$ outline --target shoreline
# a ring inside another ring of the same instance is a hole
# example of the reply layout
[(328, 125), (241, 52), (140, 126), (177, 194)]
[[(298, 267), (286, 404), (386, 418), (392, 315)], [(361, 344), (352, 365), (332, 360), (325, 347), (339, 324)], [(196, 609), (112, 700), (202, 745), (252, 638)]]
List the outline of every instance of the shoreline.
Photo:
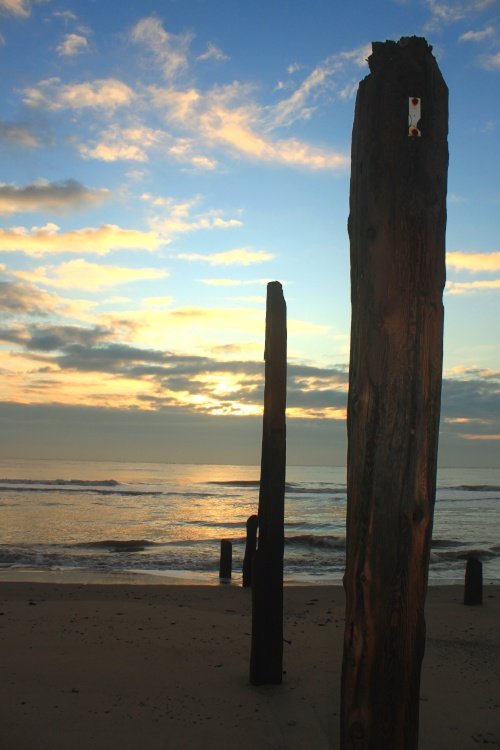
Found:
[[(233, 572), (232, 579), (220, 581), (217, 571), (162, 570), (154, 571), (137, 571), (127, 570), (112, 572), (95, 571), (81, 568), (52, 570), (16, 567), (0, 567), (0, 583), (5, 582), (58, 584), (77, 584), (90, 585), (94, 584), (111, 585), (119, 585), (124, 584), (142, 586), (154, 585), (169, 586), (205, 586), (212, 587), (225, 586), (242, 587), (242, 575), (240, 571)], [(284, 587), (342, 587), (342, 577), (316, 576), (296, 574), (284, 577)], [(428, 588), (447, 586), (464, 587), (465, 567), (462, 576), (433, 577), (428, 580)], [(483, 578), (483, 587), (500, 586), (500, 580)]]
[[(251, 624), (251, 592), (238, 586), (214, 585), (39, 583), (0, 582), (0, 655), (3, 677), (0, 683), (0, 736), (4, 750), (86, 750), (90, 747), (109, 750), (166, 750), (199, 750), (217, 746), (253, 750), (272, 748), (331, 750), (338, 747), (340, 684), (344, 622), (344, 594), (341, 586), (285, 586), (284, 597), (284, 680), (281, 686), (251, 687), (248, 680)], [(430, 586), (426, 605), (427, 641), (421, 683), (420, 747), (430, 750), (474, 750), (478, 743), (500, 748), (500, 703), (497, 693), (500, 665), (500, 586), (487, 586), (482, 607), (464, 607), (458, 586)]]

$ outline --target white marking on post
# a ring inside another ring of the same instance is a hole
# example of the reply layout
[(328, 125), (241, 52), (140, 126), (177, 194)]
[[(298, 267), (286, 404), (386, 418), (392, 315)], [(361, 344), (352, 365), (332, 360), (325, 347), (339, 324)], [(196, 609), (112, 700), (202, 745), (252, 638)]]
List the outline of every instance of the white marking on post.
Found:
[(409, 129), (408, 133), (409, 137), (421, 137), (421, 131), (418, 126), (421, 118), (421, 99), (417, 97), (409, 97), (409, 104), (408, 125)]

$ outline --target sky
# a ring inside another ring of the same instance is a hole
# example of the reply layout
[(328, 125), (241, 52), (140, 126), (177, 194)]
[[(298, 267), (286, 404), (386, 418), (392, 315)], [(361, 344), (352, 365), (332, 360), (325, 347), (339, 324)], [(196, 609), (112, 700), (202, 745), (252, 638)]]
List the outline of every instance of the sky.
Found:
[(367, 74), (371, 42), (416, 35), (428, 39), (450, 91), (448, 207), (443, 390), (439, 456), (441, 466), (498, 466), (500, 453), (500, 271), (498, 166), (500, 162), (500, 0), (251, 0), (140, 0), (0, 0), (0, 451), (4, 458), (63, 458), (256, 464), (260, 457), (266, 283), (282, 282), (288, 310), (288, 461), (294, 464), (345, 465), (350, 311), (348, 218), (350, 142), (357, 85)]

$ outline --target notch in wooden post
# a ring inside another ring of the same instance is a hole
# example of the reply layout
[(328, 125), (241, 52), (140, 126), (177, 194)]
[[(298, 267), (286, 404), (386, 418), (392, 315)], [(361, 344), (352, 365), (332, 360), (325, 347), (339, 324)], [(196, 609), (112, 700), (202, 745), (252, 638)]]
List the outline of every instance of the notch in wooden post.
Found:
[(250, 587), (252, 580), (252, 571), (253, 559), (255, 554), (256, 548), (258, 521), (258, 516), (254, 514), (247, 519), (246, 526), (246, 542), (243, 565), (242, 576), (242, 583), (243, 587)]

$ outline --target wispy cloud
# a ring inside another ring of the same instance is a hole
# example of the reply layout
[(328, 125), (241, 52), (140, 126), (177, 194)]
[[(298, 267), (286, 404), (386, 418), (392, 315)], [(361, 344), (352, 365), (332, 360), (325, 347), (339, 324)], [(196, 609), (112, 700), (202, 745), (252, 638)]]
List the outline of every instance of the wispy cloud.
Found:
[(57, 76), (39, 82), (37, 86), (27, 88), (23, 90), (25, 105), (32, 107), (41, 107), (51, 110), (71, 109), (75, 111), (91, 109), (113, 112), (119, 107), (130, 105), (134, 98), (134, 92), (128, 85), (114, 78), (102, 79), (80, 83), (68, 84), (63, 84)]
[[(338, 83), (336, 77), (354, 67), (356, 74), (356, 84), (359, 78), (359, 68), (366, 66), (366, 59), (371, 52), (371, 48), (368, 44), (355, 49), (338, 53), (328, 57), (312, 71), (287, 99), (284, 99), (268, 109), (273, 127), (292, 124), (296, 120), (308, 120), (315, 110), (315, 100), (320, 96), (324, 96), (325, 92), (340, 94), (341, 98), (347, 82), (343, 76)], [(300, 68), (291, 66), (294, 72)]]
[(130, 37), (133, 42), (143, 46), (147, 52), (161, 68), (166, 79), (172, 79), (188, 66), (188, 50), (192, 38), (192, 34), (184, 34), (176, 35), (169, 32), (164, 29), (159, 18), (149, 17), (140, 20), (131, 30)]
[(480, 272), (493, 272), (500, 271), (500, 252), (482, 253), (471, 253), (460, 251), (451, 251), (446, 253), (446, 260), (447, 266), (460, 270), (464, 270), (475, 273)]
[(500, 71), (500, 52), (495, 52), (497, 53), (487, 54), (479, 56), (478, 61), (479, 65), (486, 70), (493, 71), (493, 72)]
[(116, 225), (104, 225), (96, 228), (92, 227), (62, 233), (56, 224), (50, 223), (43, 226), (29, 229), (25, 227), (15, 227), (7, 229), (0, 229), (0, 252), (22, 252), (34, 257), (39, 257), (50, 254), (69, 253), (105, 255), (115, 249), (132, 249), (153, 250), (157, 248), (160, 243), (154, 232), (124, 229)]
[(29, 17), (31, 10), (32, 0), (0, 0), (0, 13), (8, 14), (20, 17)]
[(243, 221), (239, 218), (225, 218), (221, 210), (213, 209), (206, 211), (196, 210), (202, 199), (198, 197), (183, 201), (179, 201), (172, 197), (154, 196), (145, 192), (140, 199), (149, 203), (155, 209), (159, 211), (158, 215), (150, 219), (151, 226), (155, 233), (165, 241), (169, 241), (174, 235), (188, 233), (201, 230), (216, 229), (233, 229), (243, 226)]
[(495, 30), (493, 26), (488, 26), (482, 30), (476, 31), (469, 31), (462, 34), (459, 38), (459, 42), (471, 42), (475, 43), (483, 41), (494, 36), (495, 34)]
[(67, 10), (63, 11), (54, 11), (52, 15), (56, 18), (59, 18), (66, 22), (73, 22), (78, 20), (77, 15), (71, 11)]
[[(163, 116), (168, 127), (188, 133), (200, 150), (223, 148), (238, 156), (254, 160), (321, 170), (343, 170), (349, 165), (349, 155), (306, 143), (294, 138), (276, 138), (273, 133), (276, 129), (288, 126), (298, 119), (307, 119), (318, 105), (321, 97), (331, 89), (336, 89), (331, 84), (333, 74), (361, 64), (365, 47), (331, 57), (311, 73), (292, 95), (274, 105), (262, 105), (255, 100), (253, 86), (236, 81), (228, 85), (216, 86), (204, 91), (194, 87), (183, 88), (171, 83), (165, 87), (151, 86), (147, 88), (147, 93), (155, 107)], [(342, 80), (341, 90), (345, 90), (346, 81)], [(342, 96), (340, 87), (336, 95)]]
[[(291, 137), (277, 137), (275, 132), (298, 121), (308, 119), (322, 102), (335, 97), (341, 99), (352, 94), (359, 76), (359, 66), (364, 64), (367, 48), (361, 47), (331, 56), (318, 66), (285, 98), (272, 105), (262, 105), (255, 99), (253, 86), (236, 81), (222, 86), (214, 86), (204, 91), (192, 85), (180, 86), (180, 73), (189, 70), (189, 52), (191, 34), (174, 35), (164, 29), (159, 19), (151, 17), (140, 20), (131, 31), (131, 40), (143, 46), (161, 68), (167, 81), (165, 86), (137, 86), (135, 91), (124, 82), (111, 78), (75, 83), (64, 83), (57, 77), (49, 78), (23, 90), (25, 105), (56, 111), (66, 109), (79, 112), (90, 109), (111, 119), (118, 108), (124, 108), (133, 103), (135, 123), (111, 122), (95, 141), (77, 145), (82, 156), (109, 162), (123, 160), (147, 162), (153, 148), (156, 154), (185, 163), (192, 169), (208, 171), (217, 168), (219, 160), (212, 152), (223, 150), (231, 155), (257, 161), (315, 170), (346, 170), (349, 165), (349, 155)], [(150, 113), (152, 105), (158, 113), (165, 127), (153, 129), (140, 122), (141, 114)], [(222, 52), (210, 44), (204, 56), (220, 60)]]
[(248, 266), (272, 260), (274, 256), (268, 252), (255, 250), (253, 251), (246, 248), (236, 248), (231, 250), (211, 254), (187, 253), (182, 253), (177, 256), (178, 258), (189, 261), (199, 261), (208, 263), (214, 266), (222, 265), (223, 266), (231, 266), (235, 265)]
[(459, 295), (500, 290), (500, 279), (493, 279), (491, 280), (479, 280), (467, 282), (460, 282), (448, 280), (446, 284), (445, 292), (449, 295)]
[(168, 271), (151, 268), (134, 268), (92, 263), (82, 259), (77, 259), (58, 265), (42, 266), (29, 271), (19, 271), (15, 273), (16, 276), (27, 281), (52, 287), (67, 289), (78, 289), (93, 292), (113, 287), (140, 281), (164, 278), (169, 276)]
[(32, 127), (26, 123), (12, 122), (0, 120), (0, 143), (27, 148), (34, 148), (43, 145), (43, 140), (37, 135), (33, 131)]
[(79, 148), (80, 154), (85, 158), (90, 158), (108, 162), (113, 162), (123, 160), (145, 162), (149, 160), (149, 151), (152, 147), (159, 146), (165, 143), (166, 134), (161, 130), (153, 129), (141, 124), (136, 124), (125, 128), (114, 123), (101, 133), (99, 140), (91, 145), (80, 144)]
[(63, 182), (51, 182), (42, 180), (35, 183), (21, 187), (11, 184), (0, 184), (0, 213), (9, 214), (28, 211), (45, 211), (49, 210), (61, 212), (99, 204), (110, 197), (110, 191), (106, 189), (91, 190), (75, 180), (67, 180)]
[(87, 38), (80, 34), (70, 33), (67, 34), (56, 48), (57, 53), (61, 56), (66, 57), (72, 57), (85, 52), (89, 52), (89, 46)]
[(220, 62), (224, 62), (230, 59), (219, 47), (209, 42), (206, 51), (197, 57), (197, 61), (207, 61), (212, 60)]
[(224, 287), (236, 287), (258, 285), (264, 285), (268, 283), (269, 279), (249, 279), (241, 280), (243, 279), (220, 278), (207, 278), (199, 280), (204, 284), (209, 286)]
[(474, 14), (484, 11), (496, 4), (498, 0), (453, 0), (453, 2), (440, 0), (425, 0), (431, 15), (424, 28), (427, 31), (436, 31), (447, 25), (463, 20)]

